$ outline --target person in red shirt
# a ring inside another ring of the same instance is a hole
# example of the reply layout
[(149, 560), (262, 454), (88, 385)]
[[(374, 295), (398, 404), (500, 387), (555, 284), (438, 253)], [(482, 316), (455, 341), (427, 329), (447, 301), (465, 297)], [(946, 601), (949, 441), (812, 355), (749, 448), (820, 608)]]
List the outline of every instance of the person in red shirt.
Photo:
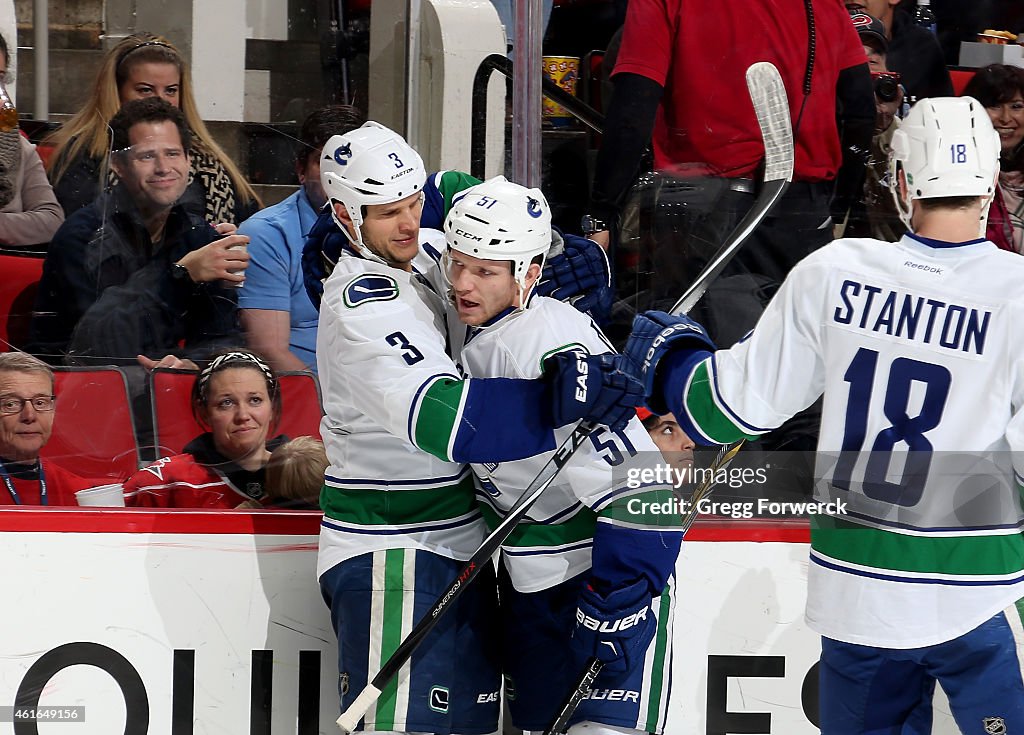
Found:
[(0, 353), (0, 483), (0, 505), (26, 505), (77, 506), (74, 492), (102, 483), (80, 477), (49, 460), (44, 463), (39, 454), (51, 436), (54, 417), (55, 402), (53, 373), (45, 363), (25, 352)]
[(219, 353), (197, 376), (191, 393), (194, 416), (208, 431), (187, 444), (182, 454), (163, 458), (133, 475), (124, 485), (126, 504), (130, 506), (169, 508), (223, 508), (250, 507), (249, 501), (267, 497), (265, 470), (272, 451), (287, 440), (282, 435), (267, 441), (281, 414), (281, 396), (277, 378), (265, 361), (251, 352), (239, 350)]
[[(774, 210), (737, 255), (729, 272), (755, 276), (732, 288), (758, 292), (765, 301), (797, 260), (831, 240), (830, 201), (839, 183), (838, 198), (859, 196), (875, 117), (871, 80), (864, 50), (842, 4), (833, 0), (805, 0), (705, 2), (701, 0), (631, 0), (612, 78), (614, 85), (596, 166), (589, 229), (596, 240), (606, 246), (638, 170), (644, 146), (651, 140), (657, 181), (650, 260), (640, 267), (651, 274), (650, 291), (638, 308), (666, 308), (677, 299), (755, 200), (764, 154), (762, 135), (746, 90), (745, 72), (752, 63), (770, 60), (779, 70), (787, 90), (796, 143), (794, 181)], [(751, 328), (759, 313), (750, 314), (746, 325), (737, 325), (733, 308), (718, 322), (704, 313), (700, 316), (719, 344), (728, 344)]]

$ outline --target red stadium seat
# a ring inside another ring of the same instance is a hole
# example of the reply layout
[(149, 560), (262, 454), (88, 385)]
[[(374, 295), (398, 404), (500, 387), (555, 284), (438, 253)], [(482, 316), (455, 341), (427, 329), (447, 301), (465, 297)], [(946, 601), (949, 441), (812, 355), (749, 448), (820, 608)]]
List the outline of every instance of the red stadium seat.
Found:
[(10, 351), (24, 344), (27, 340), (30, 321), (38, 283), (41, 277), (44, 258), (38, 255), (34, 256), (2, 253), (0, 257), (0, 352)]
[(976, 70), (959, 70), (951, 69), (949, 72), (954, 89), (954, 93), (957, 97), (963, 95), (964, 90), (969, 81), (973, 78)]
[(54, 367), (57, 401), (51, 438), (41, 452), (43, 457), (53, 459), (66, 468), (83, 477), (108, 477), (124, 480), (139, 468), (139, 454), (134, 433), (132, 412), (125, 375), (117, 367), (104, 368)]
[[(150, 381), (154, 428), (154, 438), (159, 456), (166, 456), (180, 453), (188, 442), (205, 431), (195, 419), (192, 413), (190, 399), (192, 387), (196, 375), (194, 371), (158, 368), (151, 372)], [(305, 436), (320, 438), (319, 425), (322, 414), (318, 383), (311, 372), (284, 372), (278, 376), (281, 387), (283, 414), (276, 432), (290, 437)]]

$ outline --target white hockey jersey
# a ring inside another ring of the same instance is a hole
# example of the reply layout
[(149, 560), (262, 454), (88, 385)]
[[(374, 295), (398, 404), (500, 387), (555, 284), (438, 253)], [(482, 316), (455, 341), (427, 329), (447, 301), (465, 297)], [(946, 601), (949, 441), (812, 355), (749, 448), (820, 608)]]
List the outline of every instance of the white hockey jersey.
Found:
[(716, 443), (756, 435), (775, 427), (824, 394), (818, 470), (820, 496), (847, 502), (847, 515), (813, 517), (807, 612), (809, 626), (826, 637), (851, 643), (892, 648), (920, 647), (950, 640), (972, 629), (1024, 595), (1024, 517), (1019, 486), (1024, 470), (1024, 316), (1024, 259), (982, 240), (956, 245), (907, 236), (897, 243), (850, 239), (830, 244), (796, 265), (748, 339), (701, 362), (673, 392), (682, 393), (686, 421)]
[[(360, 258), (345, 254), (325, 283), (317, 340), (317, 362), (325, 412), (320, 431), (329, 460), (321, 502), (325, 514), (321, 530), (318, 575), (347, 558), (386, 548), (419, 548), (461, 560), (468, 559), (487, 531), (476, 506), (469, 468), (460, 462), (446, 461), (420, 447), (447, 445), (460, 420), (461, 378), (446, 351), (445, 302), (416, 275)], [(421, 229), (421, 238), (430, 238), (432, 233)], [(429, 264), (419, 256), (416, 266)]]
[[(629, 482), (631, 469), (662, 462), (661, 454), (639, 420), (634, 418), (624, 430), (614, 434), (606, 427), (599, 427), (576, 453), (532, 507), (527, 517), (503, 547), (504, 561), (516, 590), (528, 593), (551, 587), (591, 568), (593, 542), (597, 523), (632, 531), (671, 534), (678, 526), (678, 517), (648, 515), (640, 510), (640, 502), (662, 502), (671, 496), (669, 486)], [(614, 351), (592, 319), (565, 303), (550, 298), (534, 297), (526, 310), (514, 312), (488, 327), (470, 329), (455, 322), (451, 327), (454, 342), (460, 342), (457, 330), (469, 335), (461, 351), (461, 366), (470, 377), (538, 378), (542, 373), (544, 359), (572, 347), (583, 347), (590, 355)], [(518, 461), (472, 465), (482, 506), (491, 526), (497, 524), (555, 452), (550, 451)], [(554, 431), (556, 447), (570, 435), (572, 425)], [(674, 546), (664, 564), (669, 570), (673, 567), (678, 541)], [(630, 551), (622, 547), (620, 556), (627, 557)], [(658, 561), (649, 557), (645, 560), (655, 567)]]

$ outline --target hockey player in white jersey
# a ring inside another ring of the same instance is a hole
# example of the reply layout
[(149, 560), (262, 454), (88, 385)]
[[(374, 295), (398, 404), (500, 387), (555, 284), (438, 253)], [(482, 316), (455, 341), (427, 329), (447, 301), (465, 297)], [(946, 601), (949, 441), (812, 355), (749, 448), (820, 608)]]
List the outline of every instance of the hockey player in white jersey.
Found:
[[(468, 461), (506, 462), (553, 448), (553, 428), (586, 417), (618, 426), (631, 415), (640, 385), (624, 376), (612, 358), (596, 357), (584, 361), (554, 356), (550, 380), (464, 380), (446, 352), (445, 301), (411, 266), (418, 253), (421, 192), (425, 177), (422, 161), (400, 136), (375, 122), (327, 141), (320, 174), (336, 220), (350, 241), (325, 284), (316, 345), (325, 414), (320, 428), (330, 463), (321, 500), (324, 511), (317, 574), (339, 638), (339, 691), (345, 708), (457, 573), (484, 537), (486, 528), (475, 500)], [(397, 677), (363, 719), (362, 730), (476, 735), (496, 731), (500, 688), (495, 637), (494, 582), (483, 573), (413, 655), (408, 673)]]
[(971, 97), (919, 100), (893, 138), (889, 172), (898, 207), (911, 232), (895, 244), (865, 239), (838, 240), (806, 258), (792, 271), (749, 337), (729, 350), (708, 354), (699, 324), (655, 312), (638, 317), (626, 350), (646, 384), (651, 408), (672, 411), (691, 435), (708, 444), (761, 435), (824, 394), (819, 453), (822, 498), (846, 501), (846, 516), (813, 516), (806, 620), (823, 637), (820, 670), (821, 732), (825, 735), (861, 733), (931, 733), (931, 701), (936, 680), (943, 686), (960, 730), (969, 735), (1024, 732), (1024, 688), (1015, 637), (1022, 628), (1014, 602), (1024, 595), (1024, 546), (1020, 487), (1024, 471), (1024, 259), (983, 239), (985, 216), (999, 168), (999, 140), (983, 107)]
[[(591, 655), (605, 663), (590, 695), (577, 709), (571, 723), (583, 723), (589, 733), (662, 732), (669, 690), (673, 585), (672, 576), (681, 538), (678, 515), (646, 513), (643, 509), (672, 499), (670, 486), (629, 482), (630, 471), (645, 463), (661, 462), (661, 454), (637, 417), (621, 429), (598, 428), (545, 491), (504, 547), (499, 572), (504, 670), (511, 692), (508, 704), (516, 728), (544, 731)], [(450, 297), (464, 326), (460, 364), (471, 377), (539, 378), (550, 355), (565, 352), (605, 354), (614, 351), (592, 319), (559, 300), (532, 295), (550, 242), (550, 211), (543, 194), (498, 177), (466, 190), (455, 200), (445, 222), (446, 252), (443, 262), (450, 282)], [(492, 527), (498, 523), (553, 454), (547, 451), (521, 461), (473, 464), (481, 505)], [(568, 437), (568, 427), (555, 432), (557, 445)]]

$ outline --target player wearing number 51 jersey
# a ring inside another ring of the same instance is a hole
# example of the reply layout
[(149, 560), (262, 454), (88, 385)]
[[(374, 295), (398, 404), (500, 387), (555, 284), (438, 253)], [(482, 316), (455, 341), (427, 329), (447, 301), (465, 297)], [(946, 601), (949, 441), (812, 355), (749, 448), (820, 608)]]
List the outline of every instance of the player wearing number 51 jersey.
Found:
[(698, 325), (655, 313), (637, 318), (627, 351), (647, 386), (652, 408), (671, 410), (690, 435), (711, 444), (758, 436), (824, 395), (819, 454), (820, 494), (847, 502), (847, 515), (813, 517), (807, 610), (808, 624), (822, 635), (821, 733), (931, 733), (931, 698), (936, 680), (942, 683), (961, 731), (972, 735), (1024, 732), (1024, 688), (1014, 640), (1022, 625), (1013, 603), (1024, 595), (1024, 547), (1021, 491), (1024, 481), (1024, 258), (998, 249), (983, 238), (985, 216), (998, 170), (999, 140), (982, 105), (969, 97), (919, 101), (894, 137), (889, 171), (899, 211), (912, 232), (896, 243), (854, 239), (837, 241), (806, 258), (792, 271), (749, 337), (732, 348), (711, 354), (687, 344)]
[[(503, 546), (499, 571), (504, 673), (510, 684), (509, 709), (516, 728), (544, 731), (590, 656), (597, 656), (606, 666), (570, 722), (592, 734), (663, 731), (669, 691), (674, 569), (681, 538), (678, 513), (674, 513), (670, 486), (637, 482), (638, 468), (661, 461), (661, 454), (635, 415), (623, 429), (598, 428), (572, 457)], [(460, 322), (450, 327), (454, 344), (462, 343), (461, 367), (473, 378), (538, 378), (544, 373), (546, 360), (556, 353), (603, 354), (613, 350), (593, 321), (566, 303), (532, 294), (550, 242), (550, 211), (543, 194), (498, 177), (461, 192), (446, 218), (444, 270)], [(491, 527), (497, 525), (553, 455), (550, 450), (518, 461), (472, 463), (482, 509)], [(556, 445), (568, 438), (570, 426), (554, 431)]]
[[(412, 264), (422, 250), (419, 227), (425, 174), (420, 157), (399, 135), (373, 122), (327, 142), (320, 173), (335, 219), (348, 241), (324, 287), (317, 339), (317, 356), (325, 413), (321, 430), (329, 462), (321, 498), (323, 513), (317, 575), (339, 639), (339, 692), (346, 709), (454, 577), (484, 538), (486, 527), (476, 503), (467, 462), (516, 460), (552, 448), (554, 428), (585, 417), (600, 421), (608, 412), (629, 415), (640, 388), (609, 360), (555, 358), (550, 380), (463, 379), (449, 355), (444, 319), (446, 302)], [(493, 570), (487, 568), (430, 633), (402, 673), (391, 682), (365, 716), (359, 730), (474, 735), (497, 731), (500, 681), (491, 626), (495, 625)]]

